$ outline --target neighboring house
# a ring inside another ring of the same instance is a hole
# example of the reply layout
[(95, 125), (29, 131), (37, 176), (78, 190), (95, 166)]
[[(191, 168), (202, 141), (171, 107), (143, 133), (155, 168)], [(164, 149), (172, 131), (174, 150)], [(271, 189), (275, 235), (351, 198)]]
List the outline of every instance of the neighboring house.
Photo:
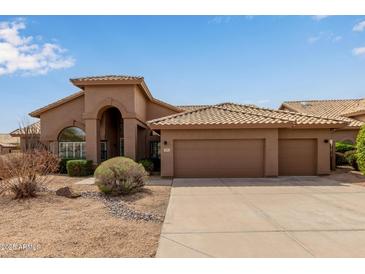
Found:
[(327, 117), (331, 118), (340, 119), (349, 123), (346, 127), (334, 130), (333, 135), (333, 141), (350, 141), (355, 144), (357, 134), (361, 126), (365, 124), (365, 99), (346, 99), (344, 100), (321, 100), (299, 101), (291, 101), (283, 102), (279, 109), (292, 111), (314, 115), (318, 115)]
[(348, 126), (350, 122), (345, 120), (285, 111), (260, 108), (255, 106), (226, 103), (215, 105), (193, 106), (174, 106), (156, 99), (152, 95), (142, 77), (124, 76), (102, 76), (71, 79), (72, 83), (82, 90), (70, 96), (34, 111), (29, 115), (40, 119), (40, 141), (63, 158), (86, 158), (92, 160), (97, 164), (106, 159), (121, 155), (137, 160), (145, 158), (161, 159), (161, 175), (169, 177), (257, 177), (287, 175), (309, 175), (328, 174), (330, 170), (331, 140), (333, 131)]
[(9, 134), (0, 134), (0, 155), (1, 155), (14, 152), (19, 151), (19, 137), (13, 137)]
[(10, 135), (11, 136), (19, 139), (20, 143), (19, 147), (20, 147), (21, 151), (25, 151), (31, 148), (39, 147), (41, 144), (39, 140), (40, 140), (40, 123), (39, 121), (29, 125), (25, 125), (11, 132)]

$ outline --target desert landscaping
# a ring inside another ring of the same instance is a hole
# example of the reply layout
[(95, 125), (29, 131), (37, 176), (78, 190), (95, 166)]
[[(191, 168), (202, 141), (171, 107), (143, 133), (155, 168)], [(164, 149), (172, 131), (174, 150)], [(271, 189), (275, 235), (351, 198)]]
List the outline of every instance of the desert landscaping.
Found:
[[(48, 190), (40, 193), (34, 198), (15, 200), (9, 196), (0, 196), (0, 209), (2, 213), (0, 221), (1, 230), (0, 235), (3, 244), (17, 244), (13, 247), (5, 246), (0, 247), (0, 257), (154, 257), (156, 252), (162, 224), (169, 198), (170, 186), (157, 186), (147, 185), (139, 192), (130, 195), (112, 198), (113, 210), (103, 201), (96, 185), (84, 184), (74, 184), (86, 178), (72, 177), (60, 175), (48, 175), (53, 178), (46, 185)], [(56, 195), (55, 190), (68, 185), (77, 193), (81, 193), (81, 197), (72, 199)], [(137, 216), (123, 216), (116, 213), (121, 208), (128, 208), (128, 212), (137, 213)], [(153, 218), (147, 221), (140, 218), (139, 213), (145, 213)]]

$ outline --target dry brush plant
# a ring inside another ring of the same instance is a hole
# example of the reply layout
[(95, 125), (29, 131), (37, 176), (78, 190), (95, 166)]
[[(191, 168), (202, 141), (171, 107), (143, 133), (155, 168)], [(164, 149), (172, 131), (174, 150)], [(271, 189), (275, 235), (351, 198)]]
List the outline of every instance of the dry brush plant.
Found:
[(11, 193), (13, 193), (15, 199), (35, 197), (37, 192), (41, 189), (42, 185), (51, 179), (48, 175), (56, 172), (58, 169), (59, 160), (57, 156), (43, 149), (38, 150), (34, 149), (23, 153), (15, 153), (4, 155), (0, 157), (0, 195)]
[(59, 165), (59, 160), (57, 156), (46, 150), (44, 145), (39, 140), (39, 131), (35, 125), (25, 121), (20, 124), (19, 133), (24, 143), (22, 148), (23, 152), (16, 153), (12, 153), (0, 156), (0, 195), (11, 193), (13, 193), (15, 199), (27, 198), (36, 196), (36, 192), (41, 189), (42, 185), (43, 184), (52, 178), (46, 175), (57, 172)]

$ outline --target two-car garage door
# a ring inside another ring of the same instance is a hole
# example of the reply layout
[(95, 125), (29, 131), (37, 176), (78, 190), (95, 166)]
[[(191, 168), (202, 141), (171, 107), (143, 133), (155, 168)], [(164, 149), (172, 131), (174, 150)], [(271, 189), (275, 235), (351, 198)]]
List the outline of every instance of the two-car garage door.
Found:
[[(219, 140), (215, 139), (203, 140), (174, 140), (174, 176), (179, 177), (264, 177), (265, 155), (265, 144), (264, 139), (247, 139), (229, 140), (223, 139)], [(316, 175), (317, 171), (317, 144), (316, 139), (278, 139), (278, 172), (280, 176), (289, 175)]]
[(228, 140), (212, 140), (176, 140), (174, 143), (174, 173), (175, 177), (264, 177), (264, 139), (250, 139)]

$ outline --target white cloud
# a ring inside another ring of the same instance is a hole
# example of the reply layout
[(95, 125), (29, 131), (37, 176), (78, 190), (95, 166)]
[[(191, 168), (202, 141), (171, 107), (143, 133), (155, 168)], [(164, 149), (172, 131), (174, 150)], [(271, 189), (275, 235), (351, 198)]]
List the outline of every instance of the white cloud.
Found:
[(312, 36), (307, 39), (307, 40), (309, 44), (313, 44), (322, 38), (319, 36)]
[(335, 43), (340, 42), (343, 38), (342, 36), (333, 34), (332, 32), (321, 32), (314, 36), (310, 36), (307, 40), (307, 41), (309, 44), (313, 44), (319, 41), (320, 40), (329, 41)]
[(362, 21), (358, 23), (354, 26), (352, 30), (356, 32), (361, 32), (365, 30), (365, 20), (363, 21)]
[(354, 48), (352, 51), (353, 55), (357, 56), (361, 55), (365, 55), (365, 47), (357, 47), (359, 48)]
[(326, 15), (314, 15), (316, 16), (312, 16), (312, 19), (316, 21), (319, 21), (324, 19), (330, 16)]
[(229, 16), (216, 16), (207, 22), (209, 23), (207, 24), (220, 24), (229, 23), (231, 19), (231, 17)]
[(59, 45), (54, 43), (41, 43), (39, 38), (34, 39), (32, 36), (24, 36), (19, 33), (27, 27), (24, 19), (15, 19), (17, 20), (0, 22), (0, 75), (11, 74), (19, 72), (23, 74), (29, 74), (33, 75), (40, 74), (45, 74), (52, 70), (66, 68), (73, 66), (75, 62), (73, 58), (65, 55), (66, 50)]
[(331, 40), (334, 42), (339, 42), (344, 38), (341, 36), (336, 36)]

